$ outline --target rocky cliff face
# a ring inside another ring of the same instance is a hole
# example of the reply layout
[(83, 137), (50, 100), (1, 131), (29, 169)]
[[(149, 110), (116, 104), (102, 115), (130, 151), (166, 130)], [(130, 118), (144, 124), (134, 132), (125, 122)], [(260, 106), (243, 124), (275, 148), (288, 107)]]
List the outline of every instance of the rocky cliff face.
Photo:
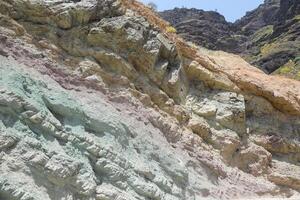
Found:
[(193, 42), (198, 45), (205, 47), (212, 50), (222, 50), (237, 53), (241, 51), (241, 43), (240, 39), (243, 40), (243, 38), (235, 38), (235, 28), (233, 24), (227, 22), (223, 16), (216, 12), (212, 11), (207, 11), (199, 10), (194, 8), (190, 9), (184, 8), (176, 8), (173, 10), (168, 10), (160, 13), (160, 16), (171, 23), (176, 29), (179, 35), (188, 40)]
[(246, 63), (240, 57), (222, 52), (213, 52), (193, 47), (177, 36), (166, 31), (168, 24), (138, 2), (130, 0), (83, 0), (79, 1), (59, 0), (54, 1), (16, 0), (1, 0), (0, 5), (0, 163), (0, 199), (6, 200), (17, 199), (26, 200), (95, 199), (99, 200), (144, 199), (171, 200), (253, 198), (266, 197), (299, 198), (300, 182), (299, 172), (300, 150), (300, 82), (268, 75)]
[[(282, 75), (299, 80), (300, 80), (300, 65), (299, 61), (300, 55), (299, 51), (300, 41), (299, 37), (300, 29), (300, 2), (297, 0), (267, 0), (256, 9), (247, 13), (244, 17), (232, 24), (225, 21), (224, 18), (217, 13), (193, 9), (176, 9), (162, 12), (160, 15), (174, 26), (175, 26), (179, 34), (186, 39), (209, 49), (226, 51), (240, 54), (248, 61), (268, 73), (273, 73)], [(172, 20), (176, 16), (176, 21)]]

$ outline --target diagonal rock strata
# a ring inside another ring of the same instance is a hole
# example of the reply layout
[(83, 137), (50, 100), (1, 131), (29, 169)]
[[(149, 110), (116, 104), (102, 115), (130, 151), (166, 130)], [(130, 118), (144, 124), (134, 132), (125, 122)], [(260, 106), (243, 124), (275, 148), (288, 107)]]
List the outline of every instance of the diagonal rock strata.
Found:
[(288, 197), (295, 198), (299, 196), (298, 187), (290, 186), (297, 176), (286, 175), (285, 164), (296, 170), (300, 158), (298, 148), (300, 131), (298, 82), (286, 79), (289, 84), (282, 85), (283, 78), (268, 76), (249, 65), (237, 56), (220, 52), (205, 52), (191, 47), (176, 35), (165, 32), (166, 23), (136, 1), (93, 0), (71, 1), (21, 1), (7, 0), (0, 3), (7, 9), (0, 9), (0, 46), (2, 50), (0, 57), (0, 172), (0, 199), (195, 199), (223, 199), (257, 197)]

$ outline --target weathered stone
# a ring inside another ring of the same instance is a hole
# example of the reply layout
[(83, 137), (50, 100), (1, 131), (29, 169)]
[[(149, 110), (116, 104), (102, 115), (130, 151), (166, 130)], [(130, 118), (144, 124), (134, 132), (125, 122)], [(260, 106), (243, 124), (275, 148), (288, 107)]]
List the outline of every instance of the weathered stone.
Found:
[(240, 95), (232, 93), (219, 93), (213, 98), (216, 100), (220, 103), (224, 105), (223, 106), (219, 106), (216, 115), (216, 121), (220, 123), (223, 126), (229, 128), (242, 134), (246, 132), (245, 108), (244, 99), (242, 95)]
[(128, 180), (130, 181), (129, 183), (134, 189), (137, 193), (143, 196), (150, 198), (157, 199), (161, 199), (163, 196), (163, 194), (157, 186), (153, 184), (148, 184), (145, 182), (139, 179), (137, 179), (133, 177), (132, 180)]
[(117, 188), (109, 184), (105, 184), (105, 183), (97, 187), (96, 192), (96, 199), (99, 200), (106, 200), (115, 199), (120, 195), (121, 195), (122, 192)]
[(4, 134), (0, 129), (0, 151), (4, 151), (9, 149), (11, 147), (17, 143), (17, 138), (14, 137), (8, 134)]
[(209, 124), (205, 121), (205, 119), (199, 117), (193, 116), (189, 121), (188, 127), (190, 127), (194, 133), (195, 133), (202, 137), (202, 138), (207, 140), (211, 136), (211, 132)]
[(294, 153), (300, 153), (300, 146), (299, 142), (288, 139), (286, 139), (283, 137), (274, 133), (269, 133), (268, 135), (262, 136), (253, 136), (252, 138), (255, 143), (263, 147), (269, 151), (275, 153), (285, 154)]
[(296, 190), (299, 190), (300, 186), (300, 180), (299, 173), (300, 167), (296, 165), (287, 164), (287, 163), (279, 161), (273, 161), (272, 164), (271, 172), (268, 176), (268, 179), (276, 184), (285, 186), (290, 187)]
[(232, 130), (228, 130), (224, 129), (226, 130), (221, 130), (219, 131), (213, 130), (211, 139), (210, 140), (215, 147), (220, 150), (220, 153), (225, 160), (230, 162), (231, 159), (239, 148), (241, 147), (241, 142), (239, 137), (236, 132), (230, 131)]
[(96, 164), (95, 166), (99, 173), (103, 173), (107, 175), (105, 176), (108, 176), (109, 180), (114, 182), (115, 181), (124, 179), (126, 176), (126, 172), (125, 174), (124, 169), (108, 160), (104, 159), (99, 159)]
[(82, 169), (76, 177), (74, 182), (71, 182), (71, 186), (72, 184), (76, 189), (79, 194), (86, 196), (91, 196), (95, 193), (96, 189), (96, 185), (97, 187), (95, 180), (96, 179), (95, 175), (91, 169), (90, 172), (83, 170)]
[[(278, 174), (277, 179), (284, 180), (284, 172), (278, 168), (272, 168), (271, 159), (284, 159), (289, 167), (298, 162), (297, 151), (297, 136), (300, 132), (297, 83), (293, 82), (283, 86), (281, 79), (267, 77), (235, 56), (219, 52), (207, 52), (199, 48), (193, 49), (175, 35), (164, 32), (167, 25), (136, 1), (129, 0), (35, 1), (21, 1), (11, 0), (4, 3), (10, 5), (5, 20), (0, 21), (0, 48), (5, 50), (4, 56), (0, 55), (0, 198), (7, 199), (154, 199), (172, 200), (209, 198), (214, 199), (226, 198), (282, 196), (299, 195), (295, 188), (267, 178), (271, 169)], [(271, 151), (267, 145), (256, 146), (255, 137), (267, 135), (269, 128), (272, 136), (278, 135), (284, 139), (279, 152)]]
[(233, 155), (232, 163), (235, 167), (236, 166), (242, 170), (255, 176), (258, 176), (263, 174), (267, 172), (267, 171), (271, 165), (272, 155), (262, 147), (252, 144), (252, 145), (244, 149), (240, 149), (240, 148), (236, 149), (236, 152), (234, 156)]
[(60, 155), (53, 155), (46, 164), (45, 167), (46, 172), (50, 181), (54, 182), (55, 184), (59, 184), (63, 182), (66, 179), (74, 176), (78, 174), (79, 172), (80, 167), (80, 163), (77, 162), (64, 157)]
[(215, 105), (211, 104), (200, 104), (198, 108), (199, 109), (194, 110), (196, 111), (194, 112), (200, 116), (207, 117), (211, 117), (215, 116), (217, 109)]

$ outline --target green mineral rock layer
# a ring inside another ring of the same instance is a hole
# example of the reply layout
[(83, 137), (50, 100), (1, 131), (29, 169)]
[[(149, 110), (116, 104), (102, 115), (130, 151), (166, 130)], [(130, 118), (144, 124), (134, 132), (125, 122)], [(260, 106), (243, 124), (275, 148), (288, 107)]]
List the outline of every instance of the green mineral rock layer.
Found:
[[(187, 43), (163, 29), (163, 21), (149, 9), (136, 1), (128, 0), (54, 0), (0, 0), (0, 200), (178, 200), (276, 198), (300, 199), (300, 140), (300, 82), (268, 75), (250, 65), (238, 56), (221, 52), (208, 51)], [(270, 27), (256, 34), (262, 37), (270, 32)]]

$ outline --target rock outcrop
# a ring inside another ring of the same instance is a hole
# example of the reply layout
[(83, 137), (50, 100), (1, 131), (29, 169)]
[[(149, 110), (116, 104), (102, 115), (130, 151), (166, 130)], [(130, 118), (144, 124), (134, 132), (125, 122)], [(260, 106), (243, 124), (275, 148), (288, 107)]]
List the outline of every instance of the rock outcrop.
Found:
[(214, 52), (191, 46), (175, 34), (166, 31), (169, 25), (141, 3), (131, 0), (83, 0), (79, 1), (59, 0), (53, 1), (39, 0), (1, 0), (0, 5), (0, 174), (0, 199), (6, 200), (15, 199), (28, 200), (67, 199), (128, 200), (140, 199), (175, 200), (251, 198), (269, 197), (298, 199), (300, 195), (298, 168), (300, 159), (300, 83), (286, 78), (267, 75), (247, 63), (238, 56), (222, 52)]
[(192, 9), (182, 8), (174, 8), (176, 9), (163, 11), (159, 13), (161, 17), (171, 23), (175, 27), (178, 34), (189, 41), (191, 41), (198, 45), (202, 46), (211, 50), (221, 50), (234, 53), (241, 53), (243, 41), (246, 41), (246, 37), (243, 38), (241, 34), (239, 35), (236, 34), (236, 28), (233, 23), (228, 23), (222, 15), (217, 12), (213, 11), (206, 11), (193, 8)]
[(233, 23), (226, 22), (225, 18), (216, 12), (199, 10), (195, 9), (178, 8), (161, 12), (160, 15), (174, 26), (182, 37), (196, 44), (212, 50), (220, 50), (239, 54), (252, 64), (263, 70), (267, 73), (271, 73), (278, 74), (295, 79), (300, 80), (300, 49), (299, 51), (300, 41), (299, 37), (300, 29), (300, 2), (297, 0), (265, 0), (257, 9), (247, 12), (245, 16)]

